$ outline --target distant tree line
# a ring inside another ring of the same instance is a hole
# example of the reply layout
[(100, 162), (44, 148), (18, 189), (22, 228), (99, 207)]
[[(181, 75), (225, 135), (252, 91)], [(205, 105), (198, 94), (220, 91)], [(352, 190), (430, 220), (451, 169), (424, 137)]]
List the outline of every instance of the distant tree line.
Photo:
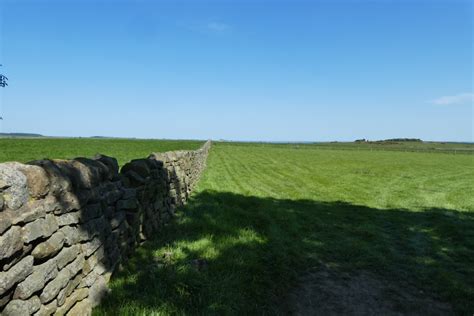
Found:
[(394, 138), (392, 139), (388, 139), (382, 141), (389, 142), (422, 142), (422, 140), (417, 138)]
[(357, 143), (382, 143), (401, 142), (422, 142), (422, 140), (417, 138), (394, 138), (392, 139), (381, 140), (375, 141), (370, 141), (366, 139), (358, 139), (354, 141)]

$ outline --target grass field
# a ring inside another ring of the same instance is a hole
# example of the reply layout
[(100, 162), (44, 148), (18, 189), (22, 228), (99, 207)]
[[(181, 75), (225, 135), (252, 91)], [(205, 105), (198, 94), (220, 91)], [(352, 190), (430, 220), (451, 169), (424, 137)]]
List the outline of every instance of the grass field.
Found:
[(142, 140), (120, 139), (68, 138), (0, 138), (0, 162), (13, 161), (26, 162), (34, 160), (46, 158), (55, 159), (69, 159), (79, 157), (85, 157), (89, 158), (98, 153), (116, 157), (121, 166), (132, 159), (146, 157), (153, 152), (160, 152), (184, 149), (184, 150), (197, 149), (205, 142), (201, 141), (185, 141), (163, 140)]
[[(352, 150), (321, 150), (312, 146), (214, 143), (208, 161), (208, 167), (190, 201), (173, 223), (165, 227), (156, 239), (146, 243), (112, 280), (112, 295), (93, 312), (97, 315), (226, 314), (286, 314), (292, 310), (292, 299), (303, 281), (313, 271), (328, 269), (338, 275), (358, 276), (369, 275), (380, 284), (392, 284), (394, 289), (401, 289), (414, 297), (424, 295), (449, 304), (456, 314), (472, 314), (474, 309), (474, 157), (470, 155)], [(423, 315), (430, 304), (420, 305), (420, 301), (397, 297), (397, 293), (384, 294), (387, 300), (394, 301), (399, 312), (417, 311)]]
[(433, 142), (396, 141), (381, 141), (379, 142), (323, 142), (301, 143), (281, 143), (279, 144), (275, 143), (271, 144), (267, 143), (234, 143), (235, 145), (246, 146), (244, 145), (256, 146), (260, 145), (269, 146), (280, 146), (284, 145), (293, 147), (295, 149), (306, 148), (336, 150), (353, 150), (384, 151), (418, 152), (423, 153), (441, 153), (457, 155), (460, 154), (469, 154), (474, 155), (474, 143)]
[(431, 142), (391, 141), (384, 142), (364, 142), (360, 143), (352, 142), (344, 142), (314, 143), (313, 146), (326, 149), (344, 149), (363, 150), (361, 149), (376, 151), (382, 150), (385, 151), (393, 151), (416, 152), (437, 153), (460, 154), (474, 154), (474, 144), (470, 143), (435, 142)]

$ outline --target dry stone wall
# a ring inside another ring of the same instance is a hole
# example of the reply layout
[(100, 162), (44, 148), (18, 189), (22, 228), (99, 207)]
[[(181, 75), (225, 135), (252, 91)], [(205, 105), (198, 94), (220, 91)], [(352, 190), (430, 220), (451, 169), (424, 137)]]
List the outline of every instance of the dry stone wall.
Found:
[(93, 159), (79, 158), (71, 160), (41, 160), (23, 164), (13, 162), (0, 164), (0, 315), (81, 315), (90, 314), (91, 310), (108, 291), (107, 285), (112, 273), (120, 263), (127, 259), (135, 247), (158, 231), (162, 225), (172, 217), (177, 207), (185, 203), (205, 166), (210, 144), (209, 140), (199, 150), (156, 153), (145, 159), (136, 159), (124, 165), (120, 170), (116, 158), (100, 155)]

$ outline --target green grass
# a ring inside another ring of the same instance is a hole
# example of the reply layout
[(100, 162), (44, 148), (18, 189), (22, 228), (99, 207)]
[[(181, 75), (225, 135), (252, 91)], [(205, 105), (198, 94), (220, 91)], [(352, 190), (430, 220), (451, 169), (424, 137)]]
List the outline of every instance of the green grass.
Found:
[(427, 142), (367, 142), (363, 143), (345, 142), (339, 143), (316, 143), (312, 145), (322, 149), (334, 149), (357, 150), (384, 151), (397, 151), (412, 152), (435, 153), (442, 153), (459, 155), (460, 154), (469, 154), (474, 155), (474, 144), (470, 143), (461, 143)]
[(46, 158), (55, 159), (69, 159), (79, 157), (92, 157), (98, 153), (116, 157), (120, 166), (133, 159), (146, 157), (153, 152), (160, 152), (176, 150), (190, 150), (199, 148), (204, 142), (200, 141), (158, 140), (115, 139), (68, 138), (0, 138), (0, 162), (13, 161), (26, 162), (34, 160)]
[[(187, 206), (181, 209), (175, 221), (163, 229), (154, 240), (147, 242), (111, 281), (112, 294), (93, 312), (97, 315), (242, 314), (285, 314), (288, 309), (287, 298), (301, 276), (323, 264), (336, 270), (351, 273), (368, 271), (388, 282), (406, 282), (451, 304), (458, 314), (472, 314), (474, 306), (474, 157), (470, 155), (373, 151), (321, 150), (314, 146), (214, 143), (208, 161), (208, 167)], [(208, 264), (201, 269), (195, 269), (193, 262), (197, 259)]]
[[(380, 151), (395, 151), (410, 152), (433, 153), (441, 153), (457, 155), (462, 154), (467, 154), (474, 155), (474, 143), (435, 142), (392, 141), (388, 141), (384, 142), (322, 142), (285, 144), (296, 149), (312, 148), (315, 149), (342, 150), (357, 150)], [(281, 146), (284, 144), (254, 143), (234, 143), (234, 145), (247, 146), (263, 145), (266, 146)]]

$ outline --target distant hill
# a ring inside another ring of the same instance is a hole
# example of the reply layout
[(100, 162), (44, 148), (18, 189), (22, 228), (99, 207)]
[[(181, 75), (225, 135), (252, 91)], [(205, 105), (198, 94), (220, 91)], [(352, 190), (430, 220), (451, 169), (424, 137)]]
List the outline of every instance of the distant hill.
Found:
[(44, 136), (40, 134), (30, 133), (0, 133), (0, 137), (44, 137)]

